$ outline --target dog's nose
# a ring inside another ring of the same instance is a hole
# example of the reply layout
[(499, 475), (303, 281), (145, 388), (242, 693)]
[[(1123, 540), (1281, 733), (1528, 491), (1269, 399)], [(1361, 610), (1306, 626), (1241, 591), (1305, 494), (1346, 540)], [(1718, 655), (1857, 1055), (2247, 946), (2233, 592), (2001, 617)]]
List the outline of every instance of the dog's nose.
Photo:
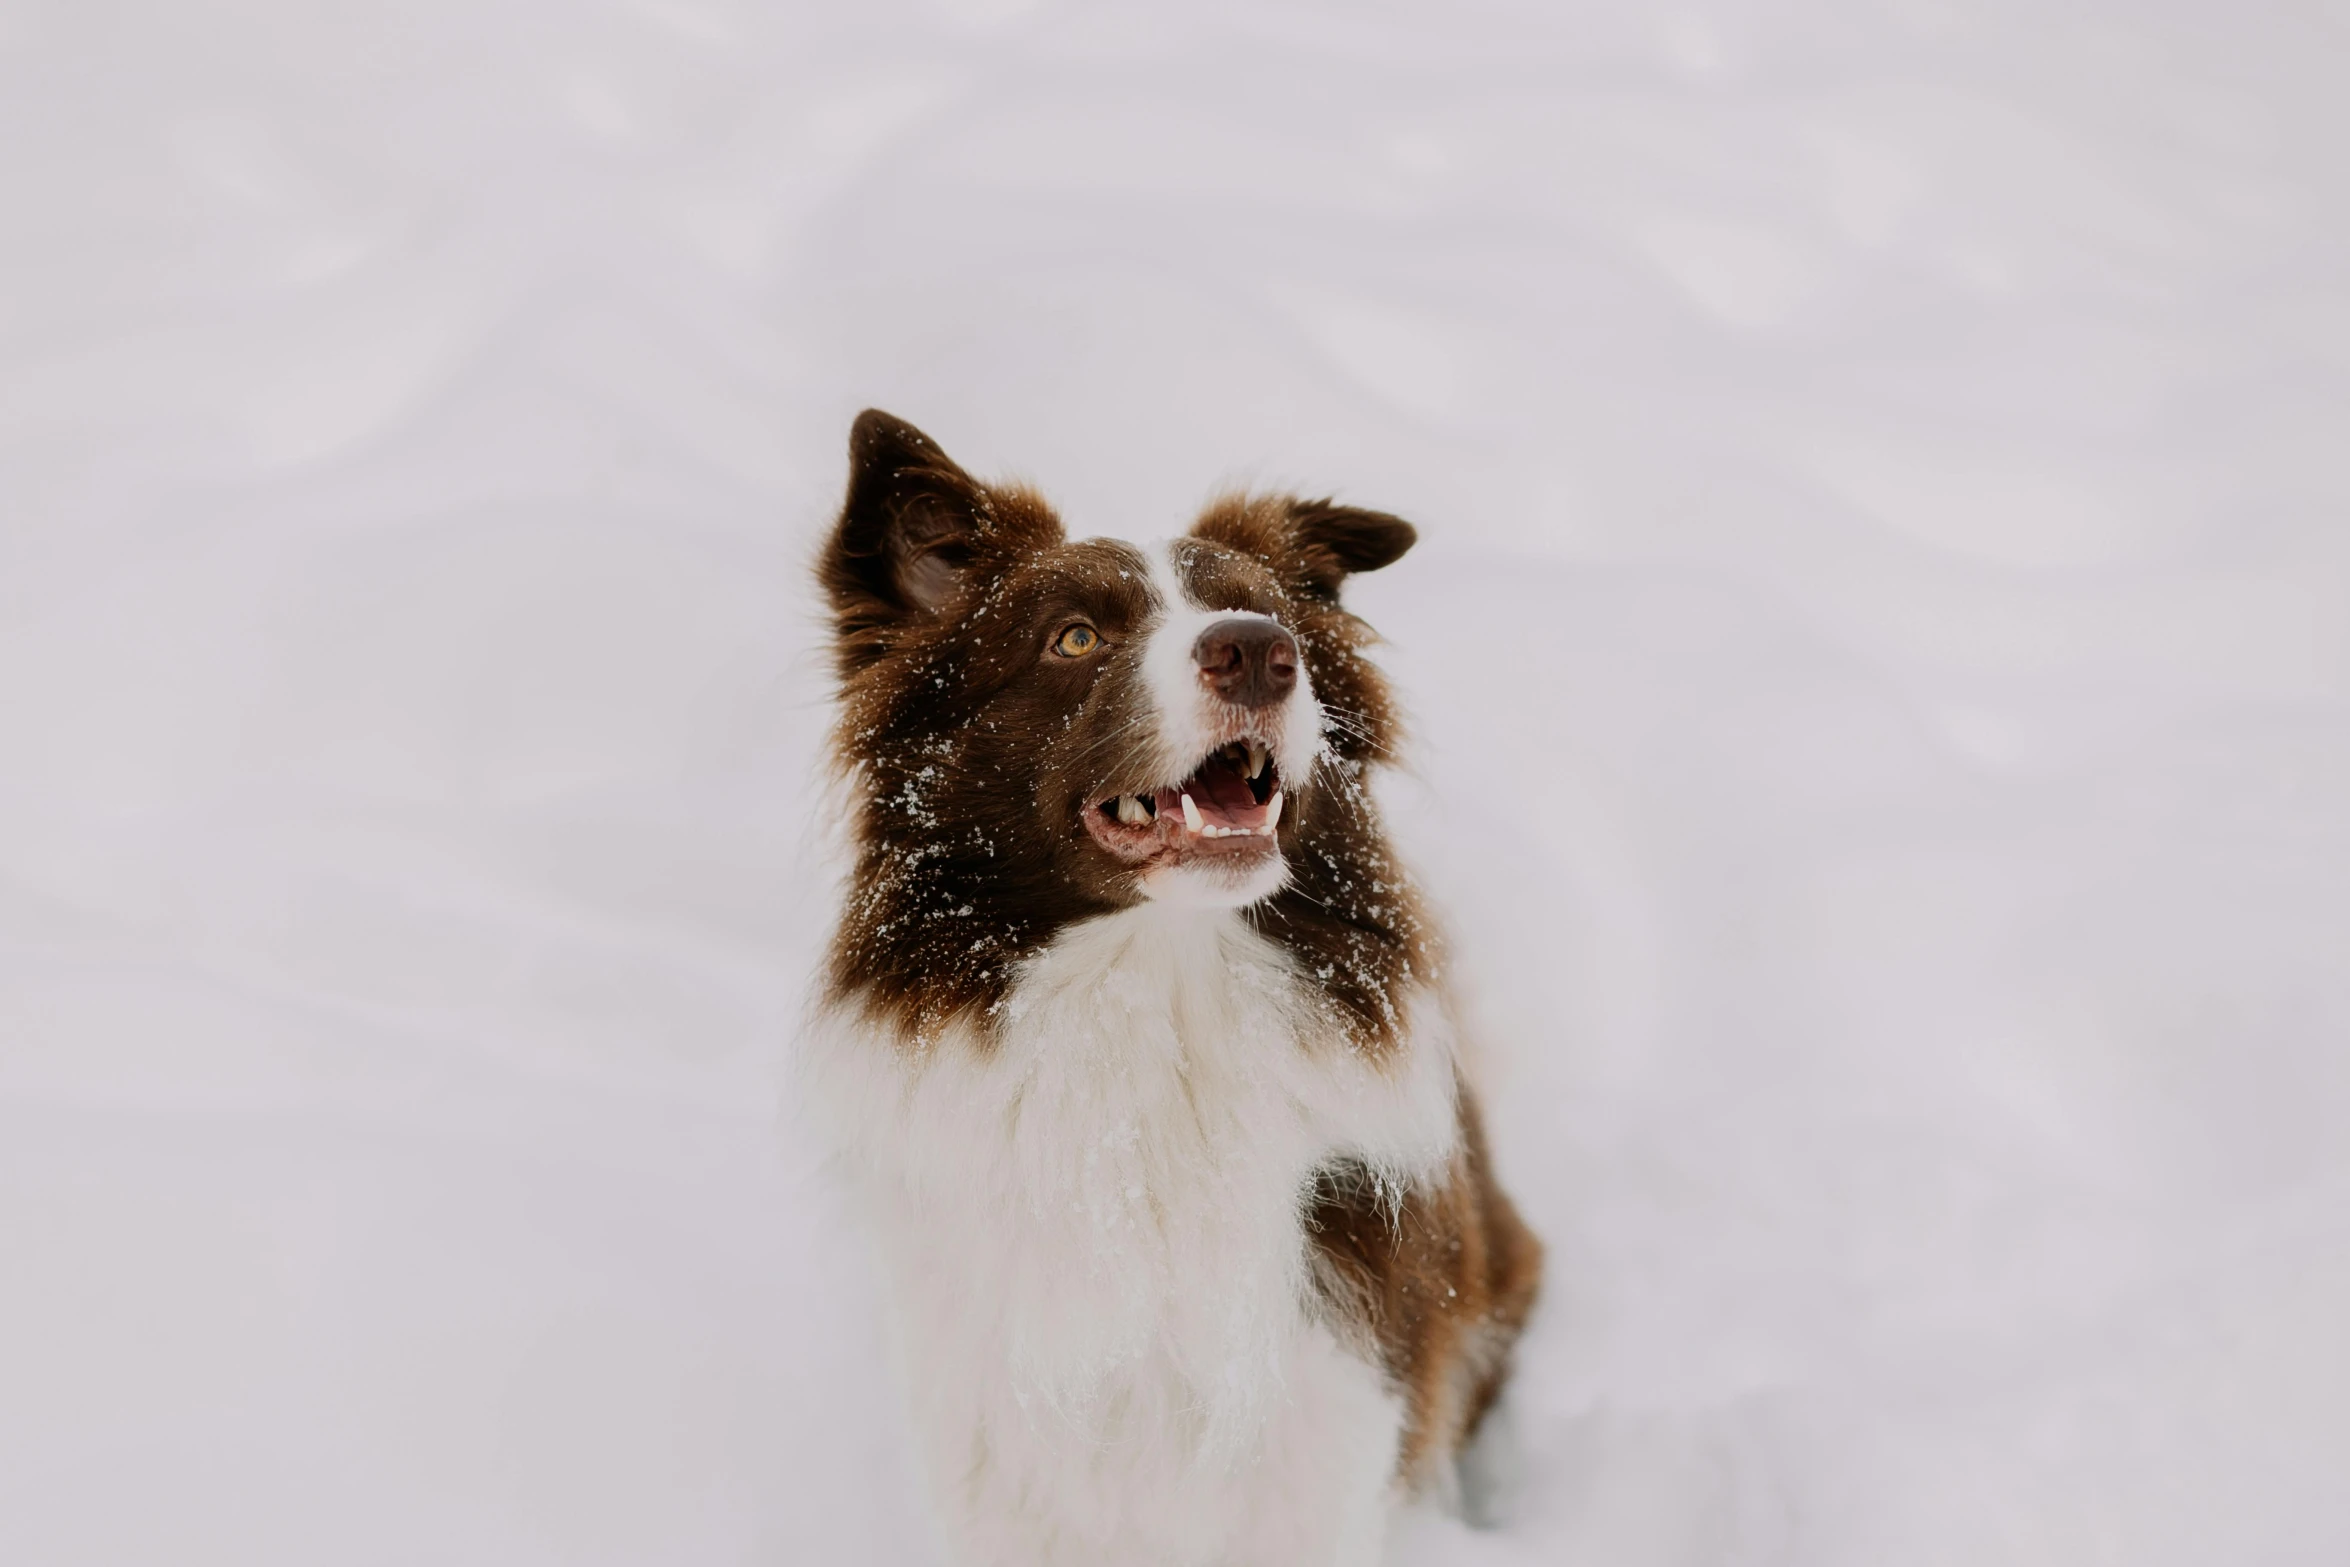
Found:
[(1224, 700), (1240, 706), (1263, 707), (1284, 700), (1296, 686), (1298, 658), (1296, 643), (1289, 633), (1276, 623), (1263, 617), (1232, 617), (1213, 622), (1199, 636), (1192, 650), (1204, 683)]

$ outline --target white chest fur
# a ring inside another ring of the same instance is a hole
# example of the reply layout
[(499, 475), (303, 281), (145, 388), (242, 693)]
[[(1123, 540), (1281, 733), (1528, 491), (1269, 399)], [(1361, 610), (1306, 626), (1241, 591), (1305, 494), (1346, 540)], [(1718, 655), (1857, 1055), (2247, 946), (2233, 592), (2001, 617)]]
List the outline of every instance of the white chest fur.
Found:
[(1452, 1042), (1435, 1005), (1418, 1006), (1406, 1048), (1376, 1063), (1348, 1046), (1283, 955), (1230, 912), (1145, 905), (1071, 929), (1028, 966), (1006, 1001), (991, 1049), (952, 1035), (918, 1054), (836, 1017), (815, 1031), (810, 1084), (841, 1124), (881, 1229), (916, 1407), (947, 1526), (970, 1561), (1035, 1563), (1363, 1561), (1376, 1552), (1399, 1419), (1375, 1372), (1310, 1320), (1300, 1199), (1314, 1169), (1339, 1154), (1361, 1159), (1400, 1184), (1422, 1176), (1449, 1155), (1454, 1134)]

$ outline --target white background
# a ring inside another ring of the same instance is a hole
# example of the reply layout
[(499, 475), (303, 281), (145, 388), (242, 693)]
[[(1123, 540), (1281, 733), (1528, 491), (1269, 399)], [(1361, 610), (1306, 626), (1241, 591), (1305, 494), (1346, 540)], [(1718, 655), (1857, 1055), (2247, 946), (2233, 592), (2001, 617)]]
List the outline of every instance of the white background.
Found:
[(1417, 715), (1419, 767), (1388, 799), (1451, 923), (1483, 1015), (1498, 1156), (1552, 1257), (1513, 1408), (1524, 1472), (1509, 1528), (1409, 1523), (1403, 1564), (2328, 1564), (2350, 1559), (2350, 15), (2318, 4), (1036, 4), (0, 3), (0, 1561), (62, 1563), (916, 1563), (930, 1560), (863, 1255), (787, 1106), (788, 1041), (830, 892), (816, 820), (824, 694), (805, 569), (863, 404), (913, 418), (976, 471), (1035, 477), (1080, 534), (1171, 532), (1221, 483), (1298, 484), (1413, 516), (1423, 548), (1356, 592)]

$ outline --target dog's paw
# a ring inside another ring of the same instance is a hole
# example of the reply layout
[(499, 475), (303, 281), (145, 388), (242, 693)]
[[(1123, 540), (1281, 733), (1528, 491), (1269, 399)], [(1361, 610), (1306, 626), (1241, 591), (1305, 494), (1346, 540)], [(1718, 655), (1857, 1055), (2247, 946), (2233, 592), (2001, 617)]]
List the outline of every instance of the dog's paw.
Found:
[(1505, 1396), (1486, 1412), (1475, 1435), (1456, 1460), (1459, 1515), (1472, 1529), (1491, 1530), (1505, 1527), (1514, 1514), (1523, 1478), (1523, 1451), (1510, 1400)]

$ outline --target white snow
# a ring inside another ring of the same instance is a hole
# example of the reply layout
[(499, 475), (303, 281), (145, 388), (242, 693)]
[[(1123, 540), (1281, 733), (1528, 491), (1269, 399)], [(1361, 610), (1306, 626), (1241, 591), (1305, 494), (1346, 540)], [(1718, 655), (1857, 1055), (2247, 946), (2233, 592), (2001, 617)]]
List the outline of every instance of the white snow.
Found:
[(929, 1562), (867, 1260), (783, 1102), (784, 1057), (829, 897), (818, 832), (823, 687), (805, 573), (861, 405), (913, 418), (974, 469), (1036, 477), (1080, 532), (1163, 534), (1226, 479), (1300, 484), (1413, 516), (1424, 546), (1356, 592), (1418, 714), (1419, 767), (1387, 794), (1477, 987), (1502, 1167), (1551, 1247), (1550, 1298), (1522, 1360), (1514, 1520), (1496, 1533), (1414, 1519), (1399, 1564), (2340, 1564), (2350, 1549), (2350, 819), (2350, 18), (2320, 5), (1355, 5), (426, 0), (376, 6), (26, 2), (0, 9), (0, 1550), (9, 1564)]

